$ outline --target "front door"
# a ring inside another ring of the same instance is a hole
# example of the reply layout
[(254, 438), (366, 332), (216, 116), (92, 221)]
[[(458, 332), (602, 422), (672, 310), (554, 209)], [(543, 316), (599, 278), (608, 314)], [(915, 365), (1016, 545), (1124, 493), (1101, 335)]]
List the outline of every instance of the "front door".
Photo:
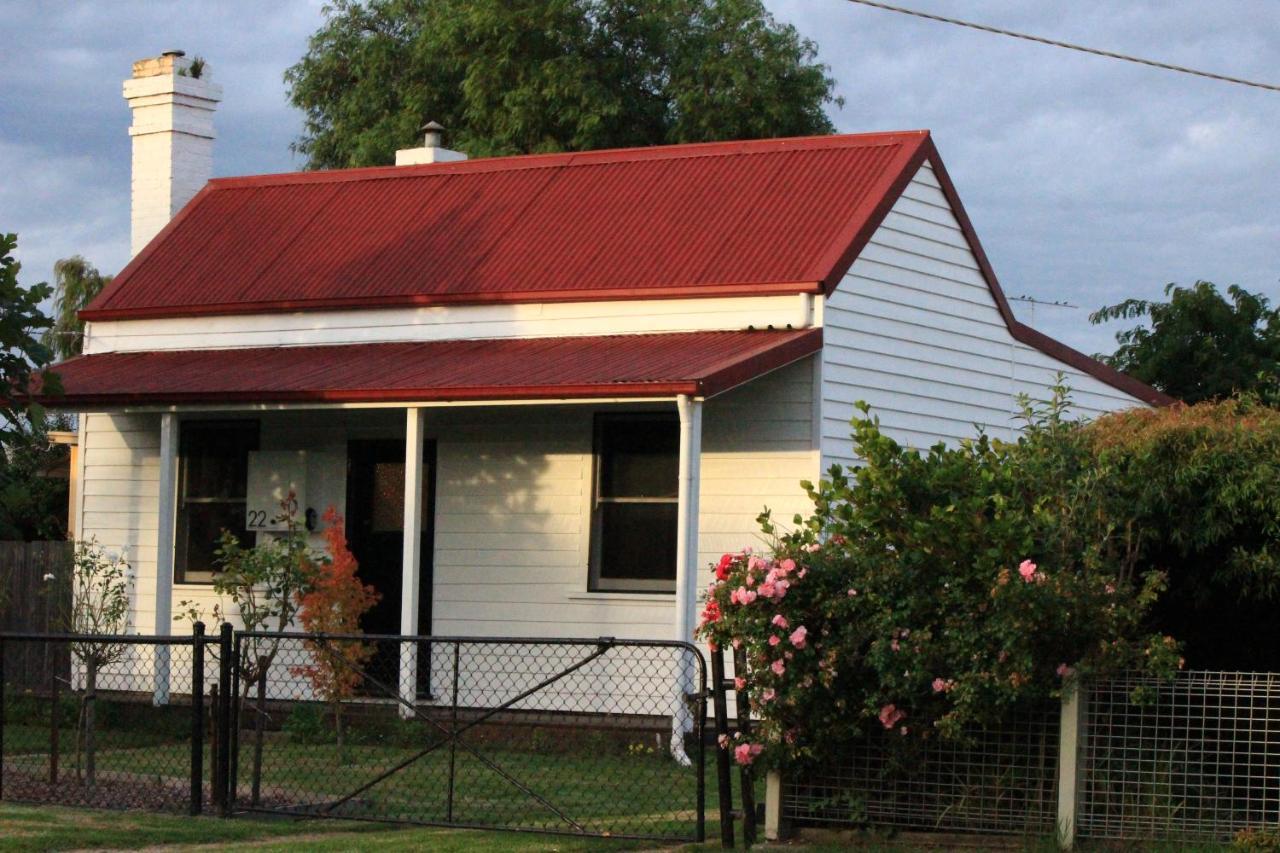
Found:
[[(405, 445), (403, 439), (353, 440), (348, 443), (346, 533), (350, 549), (358, 562), (359, 578), (382, 594), (380, 600), (361, 620), (361, 628), (367, 634), (401, 634), (401, 625), (405, 463)], [(424, 454), (419, 592), (419, 622), (416, 633), (430, 635), (431, 625), (435, 447), (433, 442), (426, 442)], [(379, 679), (394, 678), (398, 671), (399, 643), (379, 643), (377, 656), (369, 662), (370, 673)], [(421, 687), (426, 685), (426, 667), (420, 667)]]

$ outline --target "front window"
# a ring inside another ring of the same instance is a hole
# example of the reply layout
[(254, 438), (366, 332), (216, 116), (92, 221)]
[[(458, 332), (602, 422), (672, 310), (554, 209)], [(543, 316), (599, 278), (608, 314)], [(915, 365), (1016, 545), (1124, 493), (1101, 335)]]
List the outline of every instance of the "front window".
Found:
[(591, 552), (591, 589), (600, 591), (675, 592), (678, 503), (678, 463), (679, 429), (677, 418), (664, 414), (598, 415), (595, 442), (595, 488), (592, 519)]
[(179, 445), (179, 480), (175, 542), (175, 581), (181, 583), (211, 583), (215, 570), (215, 551), (224, 530), (233, 533), (246, 548), (255, 545), (256, 535), (246, 530), (246, 508), (249, 453), (258, 449), (258, 424), (254, 421), (211, 421), (182, 423)]

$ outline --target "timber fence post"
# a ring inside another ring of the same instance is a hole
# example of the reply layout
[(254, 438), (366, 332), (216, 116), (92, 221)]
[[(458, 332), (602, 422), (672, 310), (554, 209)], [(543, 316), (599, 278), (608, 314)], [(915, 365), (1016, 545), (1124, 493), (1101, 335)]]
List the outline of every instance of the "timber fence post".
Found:
[(764, 819), (764, 836), (766, 841), (777, 841), (785, 837), (782, 812), (782, 801), (783, 781), (780, 771), (774, 769), (768, 771), (766, 775), (766, 785)]
[(1059, 738), (1057, 830), (1059, 846), (1066, 851), (1075, 847), (1077, 824), (1077, 811), (1080, 800), (1081, 779), (1081, 760), (1086, 736), (1085, 711), (1087, 700), (1086, 687), (1078, 680), (1065, 687), (1062, 699)]

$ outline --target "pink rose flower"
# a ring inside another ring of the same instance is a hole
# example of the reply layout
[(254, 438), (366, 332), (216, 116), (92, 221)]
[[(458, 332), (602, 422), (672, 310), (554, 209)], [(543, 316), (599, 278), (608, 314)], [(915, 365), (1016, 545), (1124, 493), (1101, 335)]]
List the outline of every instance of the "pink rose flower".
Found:
[(1062, 662), (1056, 669), (1056, 673), (1059, 678), (1065, 678), (1074, 673), (1073, 668)]
[(1032, 582), (1037, 570), (1037, 565), (1028, 559), (1023, 561), (1020, 565), (1018, 571), (1024, 582)]
[(718, 736), (717, 740), (718, 744), (721, 749), (728, 749), (731, 742), (729, 737), (726, 733)]
[(943, 693), (947, 692), (954, 687), (954, 681), (949, 679), (944, 679), (940, 677), (936, 677), (932, 683), (932, 689), (937, 693)]
[(772, 688), (766, 688), (762, 694), (762, 699), (766, 702), (772, 702), (776, 696), (776, 691)]
[(793, 631), (789, 638), (793, 646), (798, 649), (804, 648), (806, 643), (807, 631), (806, 627), (802, 625)]
[(804, 550), (810, 553), (814, 553), (818, 552), (821, 548), (821, 544), (816, 542), (805, 546)]
[(785, 671), (785, 661), (781, 659), (777, 659), (771, 665), (772, 671), (778, 676), (782, 676)]
[(793, 559), (787, 558), (779, 563), (778, 568), (781, 572), (785, 574), (795, 570), (796, 568), (796, 564)]
[(905, 718), (906, 713), (896, 708), (894, 704), (890, 703), (883, 706), (878, 716), (883, 727), (888, 730), (894, 728), (898, 722)]
[(773, 635), (769, 637), (768, 644), (770, 646), (777, 646), (781, 642), (781, 638), (777, 635)]
[(763, 750), (762, 744), (744, 743), (735, 747), (734, 752), (735, 761), (740, 765), (749, 765)]
[(736, 690), (743, 690), (746, 686), (746, 682), (744, 678), (740, 677), (735, 677), (734, 682)]
[(847, 593), (848, 597), (856, 597), (858, 594), (857, 590), (850, 588)]
[(891, 641), (890, 645), (893, 652), (898, 652), (900, 648), (900, 643), (896, 638)]
[(767, 580), (759, 586), (759, 595), (769, 599), (774, 598), (777, 592), (777, 587), (774, 582)]
[(771, 624), (777, 627), (784, 629), (789, 627), (788, 621), (782, 614), (778, 614), (771, 620)]

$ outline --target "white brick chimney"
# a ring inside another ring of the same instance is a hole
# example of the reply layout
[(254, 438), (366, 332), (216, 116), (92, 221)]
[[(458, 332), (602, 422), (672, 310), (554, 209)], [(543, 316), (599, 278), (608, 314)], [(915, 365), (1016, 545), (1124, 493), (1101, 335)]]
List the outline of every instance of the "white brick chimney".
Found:
[(462, 152), (444, 148), (442, 144), (444, 127), (433, 120), (420, 128), (424, 135), (424, 147), (397, 150), (395, 160), (397, 166), (460, 161), (467, 159), (467, 155)]
[(212, 175), (213, 113), (222, 95), (221, 87), (210, 82), (208, 67), (185, 57), (181, 51), (168, 51), (160, 56), (133, 62), (132, 77), (123, 83), (123, 94), (133, 114), (129, 131), (132, 141), (131, 226), (131, 255), (136, 255), (207, 182)]

